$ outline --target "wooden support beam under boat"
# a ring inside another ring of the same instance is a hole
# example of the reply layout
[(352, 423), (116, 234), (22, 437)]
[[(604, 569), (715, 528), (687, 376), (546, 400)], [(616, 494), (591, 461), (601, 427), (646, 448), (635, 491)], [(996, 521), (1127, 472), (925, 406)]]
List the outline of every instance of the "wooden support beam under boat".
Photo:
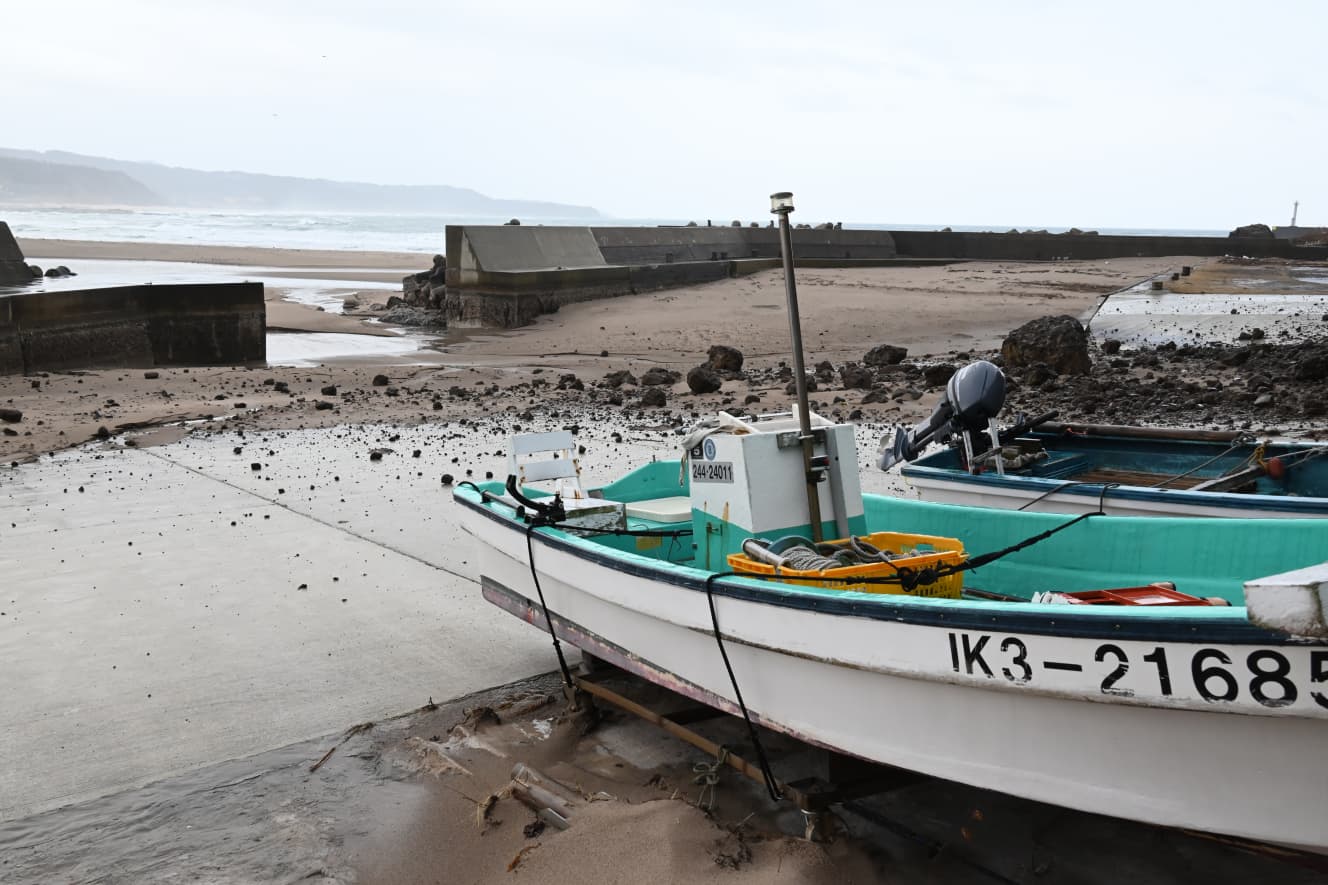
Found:
[[(827, 837), (822, 817), (831, 805), (884, 792), (931, 779), (926, 775), (874, 763), (818, 748), (819, 770), (816, 775), (788, 782), (777, 782), (784, 797), (793, 803), (806, 817), (805, 838), (815, 842)], [(682, 724), (679, 720), (692, 721), (690, 706), (682, 716), (661, 713), (609, 687), (601, 680), (611, 678), (611, 674), (573, 676), (577, 689), (640, 718), (712, 756), (757, 783), (765, 783), (760, 768), (715, 742)], [(730, 715), (715, 710), (715, 715)], [(628, 679), (638, 678), (626, 673)]]

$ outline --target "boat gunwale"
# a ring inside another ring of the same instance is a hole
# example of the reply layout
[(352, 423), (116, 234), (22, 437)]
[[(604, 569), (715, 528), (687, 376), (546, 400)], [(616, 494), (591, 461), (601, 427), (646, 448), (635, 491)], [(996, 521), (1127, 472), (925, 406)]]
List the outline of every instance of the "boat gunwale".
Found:
[[(1283, 512), (1293, 519), (1300, 514), (1319, 514), (1328, 512), (1328, 497), (1198, 491), (1180, 488), (1163, 488), (1099, 482), (1079, 482), (1066, 478), (994, 473), (972, 474), (956, 468), (936, 466), (928, 461), (938, 461), (951, 453), (944, 448), (901, 466), (901, 473), (905, 478), (953, 482), (978, 488), (1001, 488), (1095, 499), (1103, 497), (1121, 500), (1160, 502), (1172, 505), (1199, 505), (1234, 510)], [(1066, 452), (1076, 451), (1074, 443), (1087, 443), (1089, 448), (1123, 444), (1138, 445), (1141, 441), (1125, 437), (1101, 435), (1081, 438), (1071, 438)], [(1323, 443), (1276, 442), (1268, 447), (1275, 456), (1321, 447)], [(1167, 446), (1192, 446), (1213, 450), (1220, 449), (1221, 443), (1202, 440), (1162, 440)], [(1032, 433), (1046, 445), (1067, 440), (1063, 435)], [(1258, 443), (1250, 443), (1252, 450)]]
[[(929, 627), (1002, 633), (1144, 641), (1246, 645), (1277, 645), (1328, 646), (1328, 640), (1294, 636), (1262, 628), (1247, 621), (1244, 606), (1171, 608), (1075, 606), (1031, 603), (1010, 603), (829, 590), (732, 575), (710, 581), (714, 595), (825, 614), (893, 621)], [(590, 562), (704, 594), (711, 572), (604, 546), (553, 527), (538, 529), (534, 536), (541, 542)], [(481, 501), (480, 494), (460, 487), (453, 492), (454, 500), (522, 536), (526, 525)]]

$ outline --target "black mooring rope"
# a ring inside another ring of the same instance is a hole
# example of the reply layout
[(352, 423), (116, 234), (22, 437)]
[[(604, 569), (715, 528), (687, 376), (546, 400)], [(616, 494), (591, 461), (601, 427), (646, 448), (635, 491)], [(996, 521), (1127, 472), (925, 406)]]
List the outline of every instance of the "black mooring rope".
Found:
[(713, 583), (716, 578), (734, 575), (730, 572), (713, 574), (707, 578), (706, 585), (707, 597), (714, 635), (737, 701), (748, 729), (767, 790), (772, 800), (777, 801), (783, 799), (783, 790), (771, 769), (768, 759), (744, 701), (721, 636), (713, 593)]
[(545, 600), (533, 560), (533, 549), (532, 536), (536, 528), (541, 527), (539, 523), (533, 521), (528, 524), (525, 532), (528, 555), (528, 562), (533, 582), (545, 617), (546, 623), (558, 661), (561, 674), (565, 685), (570, 689), (575, 689), (575, 684), (553, 625), (549, 608)]

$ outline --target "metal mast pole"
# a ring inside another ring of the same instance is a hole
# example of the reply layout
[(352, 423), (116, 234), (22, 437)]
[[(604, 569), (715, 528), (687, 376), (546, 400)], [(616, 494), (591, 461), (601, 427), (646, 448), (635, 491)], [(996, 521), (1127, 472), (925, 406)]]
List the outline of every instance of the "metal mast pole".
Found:
[(818, 486), (821, 474), (814, 466), (814, 437), (811, 431), (809, 406), (794, 269), (789, 215), (794, 209), (791, 192), (780, 192), (771, 195), (772, 213), (779, 216), (780, 243), (785, 280), (800, 431), (799, 439), (802, 447), (812, 539), (816, 542), (823, 541)]

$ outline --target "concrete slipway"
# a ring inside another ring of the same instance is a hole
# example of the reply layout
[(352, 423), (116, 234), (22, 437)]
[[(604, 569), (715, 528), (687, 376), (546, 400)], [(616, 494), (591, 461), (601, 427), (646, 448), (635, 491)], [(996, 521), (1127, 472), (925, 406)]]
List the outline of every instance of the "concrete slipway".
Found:
[[(552, 670), (556, 660), (545, 636), (483, 601), (469, 564), (472, 539), (459, 531), (445, 472), (460, 480), (505, 474), (509, 422), (407, 426), (376, 425), (256, 433), (206, 428), (180, 441), (152, 445), (175, 428), (147, 433), (128, 446), (119, 437), (0, 470), (0, 695), (4, 700), (0, 745), (0, 820), (9, 820), (165, 778), (175, 773), (341, 731), (352, 725)], [(624, 440), (603, 420), (586, 420), (579, 429), (584, 478), (595, 484), (654, 457), (678, 458), (678, 440), (670, 428), (628, 431)], [(858, 440), (865, 487), (882, 492), (898, 482), (868, 464), (881, 428), (861, 427)]]
[[(496, 442), (435, 427), (377, 427), (263, 434), (214, 433), (158, 447), (127, 447), (116, 439), (0, 470), (0, 697), (4, 698), (0, 745), (0, 820), (11, 819), (158, 779), (179, 771), (276, 747), (550, 669), (554, 658), (540, 634), (483, 602), (466, 569), (470, 539), (457, 531), (441, 473), (502, 468)], [(371, 462), (371, 448), (393, 450)]]

